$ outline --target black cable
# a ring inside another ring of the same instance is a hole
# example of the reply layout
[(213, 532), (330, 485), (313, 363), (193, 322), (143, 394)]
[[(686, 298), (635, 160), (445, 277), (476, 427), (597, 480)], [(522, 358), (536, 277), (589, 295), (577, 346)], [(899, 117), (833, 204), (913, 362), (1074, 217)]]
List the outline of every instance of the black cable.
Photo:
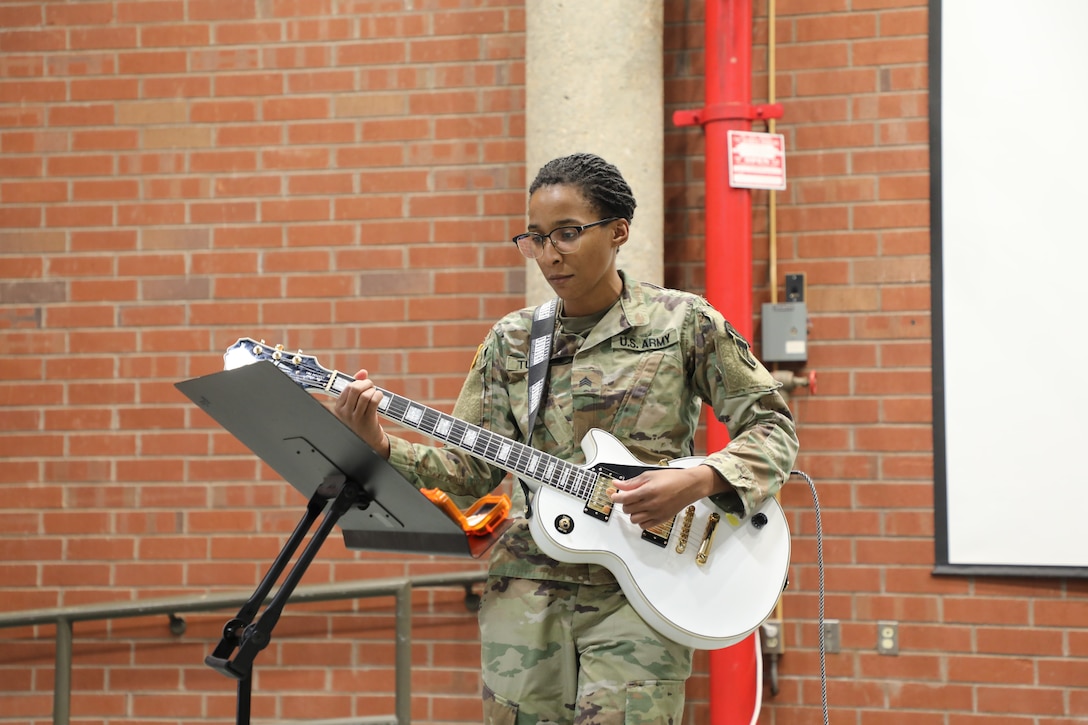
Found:
[(809, 485), (814, 505), (817, 552), (818, 578), (818, 616), (821, 699), (824, 725), (829, 725), (826, 665), (826, 647), (824, 627), (825, 609), (825, 588), (821, 512), (817, 494), (813, 481), (804, 471), (794, 470), (790, 474), (802, 477)]

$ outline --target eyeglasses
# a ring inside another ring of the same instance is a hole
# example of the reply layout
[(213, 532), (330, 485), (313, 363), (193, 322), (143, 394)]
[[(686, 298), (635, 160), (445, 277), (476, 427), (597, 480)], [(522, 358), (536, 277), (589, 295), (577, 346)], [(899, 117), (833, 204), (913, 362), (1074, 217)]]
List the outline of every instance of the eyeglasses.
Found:
[(538, 259), (543, 255), (545, 240), (549, 241), (559, 254), (569, 254), (575, 252), (579, 248), (582, 234), (585, 230), (617, 220), (622, 217), (612, 217), (581, 226), (572, 225), (558, 227), (546, 234), (531, 232), (516, 235), (512, 240), (524, 257), (531, 259)]

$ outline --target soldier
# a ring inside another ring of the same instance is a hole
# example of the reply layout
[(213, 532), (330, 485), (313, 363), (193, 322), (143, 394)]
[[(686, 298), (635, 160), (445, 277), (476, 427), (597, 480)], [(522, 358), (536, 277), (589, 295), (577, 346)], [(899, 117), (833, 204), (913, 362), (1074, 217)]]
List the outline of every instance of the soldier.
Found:
[[(544, 165), (529, 188), (527, 231), (512, 240), (524, 256), (535, 260), (559, 300), (544, 394), (535, 426), (529, 431), (528, 367), (533, 308), (512, 312), (497, 322), (482, 342), (454, 410), (453, 416), (576, 464), (586, 462), (577, 442), (592, 428), (606, 429), (646, 463), (692, 455), (703, 401), (728, 428), (730, 444), (693, 467), (651, 470), (616, 484), (612, 500), (629, 520), (646, 530), (671, 519), (691, 503), (706, 498), (721, 508), (748, 511), (776, 492), (789, 475), (798, 447), (793, 421), (773, 378), (751, 354), (748, 343), (701, 297), (632, 280), (617, 267), (617, 255), (628, 239), (636, 202), (619, 169), (593, 154), (574, 154)], [(514, 522), (493, 549), (480, 611), (485, 725), (680, 723), (693, 651), (656, 633), (633, 609), (610, 571), (596, 564), (559, 562), (544, 554), (533, 540), (526, 518), (526, 491), (514, 486)], [(335, 403), (335, 413), (418, 487), (437, 487), (453, 495), (479, 497), (493, 491), (506, 473), (454, 449), (414, 444), (387, 434), (376, 418), (381, 396), (363, 370)]]

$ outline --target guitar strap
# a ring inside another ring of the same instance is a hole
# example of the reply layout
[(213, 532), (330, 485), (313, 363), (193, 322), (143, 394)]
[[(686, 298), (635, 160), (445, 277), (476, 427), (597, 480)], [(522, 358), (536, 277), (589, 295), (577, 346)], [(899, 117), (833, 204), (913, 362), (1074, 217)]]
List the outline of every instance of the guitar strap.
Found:
[[(554, 298), (537, 307), (534, 312), (530, 336), (528, 379), (528, 405), (527, 442), (531, 443), (532, 435), (546, 384), (549, 361), (552, 348), (552, 340), (555, 329), (555, 321), (558, 305), (558, 298)], [(529, 487), (523, 479), (519, 479), (526, 499), (526, 519), (533, 517)]]

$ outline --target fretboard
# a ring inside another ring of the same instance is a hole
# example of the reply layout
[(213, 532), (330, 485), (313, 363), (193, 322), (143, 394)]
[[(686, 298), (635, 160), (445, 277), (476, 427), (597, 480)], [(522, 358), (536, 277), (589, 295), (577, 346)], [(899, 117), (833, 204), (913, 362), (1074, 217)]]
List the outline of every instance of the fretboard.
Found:
[[(378, 387), (383, 396), (378, 410), (384, 416), (431, 438), (438, 440), (528, 481), (560, 490), (586, 501), (592, 496), (597, 477), (593, 472), (515, 441)], [(353, 378), (337, 372), (325, 390), (338, 395), (352, 382)]]

